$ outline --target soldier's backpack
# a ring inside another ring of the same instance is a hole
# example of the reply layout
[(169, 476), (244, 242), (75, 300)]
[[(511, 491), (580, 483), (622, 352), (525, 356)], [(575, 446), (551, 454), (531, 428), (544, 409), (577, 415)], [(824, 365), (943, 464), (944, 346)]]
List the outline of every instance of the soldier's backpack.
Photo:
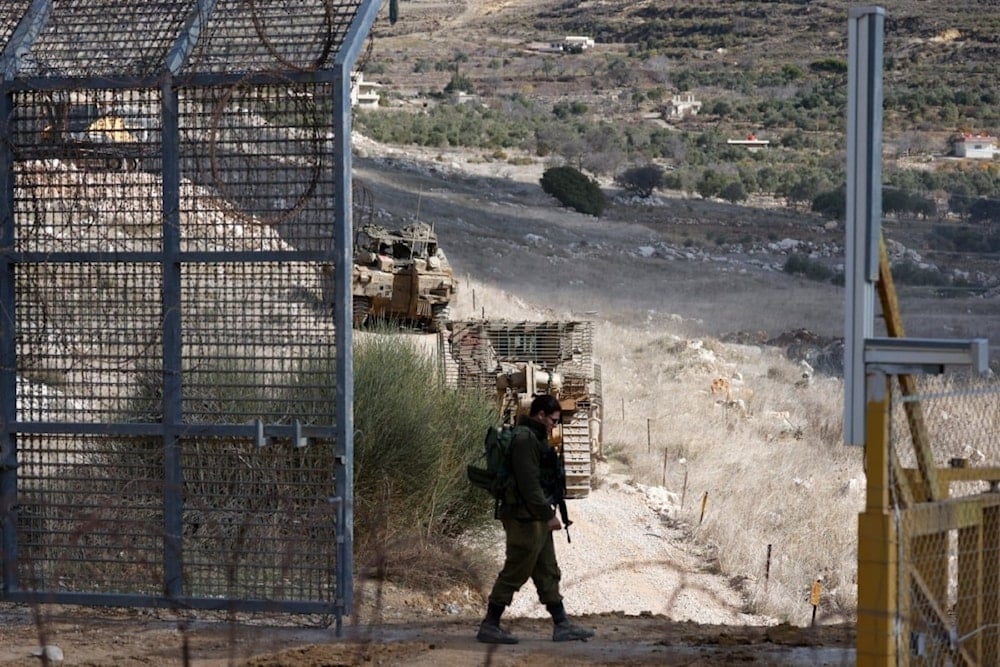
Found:
[(467, 465), (467, 476), (473, 485), (490, 493), (492, 497), (498, 501), (505, 501), (513, 488), (513, 473), (511, 468), (510, 455), (511, 445), (516, 427), (506, 427), (498, 428), (492, 426), (488, 428), (485, 438), (483, 454), (485, 467), (473, 465)]

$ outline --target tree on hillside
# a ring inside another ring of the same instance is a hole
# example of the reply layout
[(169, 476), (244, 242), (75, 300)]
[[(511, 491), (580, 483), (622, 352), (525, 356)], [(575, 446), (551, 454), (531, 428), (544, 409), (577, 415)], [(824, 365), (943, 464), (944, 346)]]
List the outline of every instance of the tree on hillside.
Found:
[(706, 169), (695, 186), (696, 191), (704, 198), (710, 198), (718, 196), (727, 183), (725, 176), (712, 169)]
[(844, 220), (846, 216), (846, 188), (842, 186), (838, 188), (818, 194), (813, 200), (811, 207), (812, 211), (836, 220)]
[(739, 180), (733, 180), (726, 184), (719, 192), (719, 197), (731, 203), (737, 203), (745, 201), (748, 197), (742, 182)]
[(994, 199), (981, 198), (972, 203), (969, 209), (969, 216), (970, 222), (993, 224), (1000, 222), (1000, 200)]
[(597, 182), (589, 178), (578, 170), (569, 166), (560, 166), (547, 169), (539, 180), (544, 191), (553, 196), (563, 204), (583, 213), (599, 217), (603, 212), (606, 206), (606, 199)]
[(792, 209), (799, 210), (800, 206), (807, 205), (812, 202), (823, 189), (824, 184), (823, 179), (819, 174), (811, 172), (806, 172), (799, 175), (792, 180), (783, 193)]
[(615, 182), (628, 192), (642, 198), (649, 198), (656, 189), (664, 186), (664, 170), (660, 166), (653, 164), (642, 165), (624, 170), (616, 177)]
[(579, 160), (580, 168), (595, 175), (613, 174), (624, 159), (623, 141), (616, 130), (608, 125), (602, 125), (588, 130), (581, 138), (585, 149)]

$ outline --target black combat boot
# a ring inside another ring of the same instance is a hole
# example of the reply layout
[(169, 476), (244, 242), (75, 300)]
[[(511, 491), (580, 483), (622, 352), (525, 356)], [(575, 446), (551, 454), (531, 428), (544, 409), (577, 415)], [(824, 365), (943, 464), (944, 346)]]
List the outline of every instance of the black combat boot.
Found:
[(476, 638), (479, 642), (495, 644), (515, 644), (519, 642), (518, 638), (502, 629), (500, 626), (500, 619), (505, 609), (505, 606), (490, 601), (488, 605), (486, 618), (481, 623)]
[(554, 623), (553, 635), (552, 639), (557, 642), (570, 641), (585, 641), (593, 637), (595, 633), (590, 630), (574, 624), (567, 617), (563, 603), (559, 602), (546, 605), (547, 609), (551, 615)]

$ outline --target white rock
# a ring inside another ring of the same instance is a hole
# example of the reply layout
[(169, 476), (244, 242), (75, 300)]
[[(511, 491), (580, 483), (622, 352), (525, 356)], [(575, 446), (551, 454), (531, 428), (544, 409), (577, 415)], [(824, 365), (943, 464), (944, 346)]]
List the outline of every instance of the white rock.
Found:
[(32, 650), (32, 656), (41, 658), (43, 655), (46, 660), (56, 662), (60, 662), (64, 661), (64, 654), (61, 648), (55, 645), (45, 645)]

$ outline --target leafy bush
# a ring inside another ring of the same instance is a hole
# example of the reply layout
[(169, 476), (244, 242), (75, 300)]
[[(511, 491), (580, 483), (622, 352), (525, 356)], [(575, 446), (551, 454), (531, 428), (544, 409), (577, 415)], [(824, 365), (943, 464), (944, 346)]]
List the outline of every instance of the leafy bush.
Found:
[(936, 270), (922, 267), (910, 260), (905, 260), (892, 266), (892, 272), (894, 281), (901, 284), (920, 286), (945, 286), (949, 282), (946, 276)]
[(647, 198), (651, 196), (654, 190), (664, 185), (664, 171), (659, 165), (649, 164), (628, 169), (617, 176), (615, 181), (628, 192), (632, 193), (642, 198)]
[(818, 194), (812, 201), (811, 210), (833, 219), (840, 220), (844, 220), (846, 216), (846, 190), (843, 186), (835, 189)]
[(909, 215), (913, 216), (928, 217), (934, 213), (936, 208), (934, 202), (917, 194), (894, 188), (883, 188), (882, 195), (882, 214), (894, 213), (899, 216)]
[(783, 267), (783, 271), (790, 274), (795, 274), (802, 275), (812, 280), (824, 282), (833, 280), (835, 277), (835, 273), (831, 268), (820, 262), (812, 259), (805, 255), (797, 253), (789, 256)]
[(571, 116), (578, 116), (588, 112), (588, 107), (586, 103), (579, 101), (571, 102), (564, 100), (558, 102), (553, 106), (552, 113), (556, 118), (565, 119)]
[(463, 92), (470, 93), (475, 93), (475, 86), (471, 79), (463, 75), (456, 71), (453, 74), (449, 82), (444, 89), (445, 93)]
[(484, 495), (469, 484), (465, 475), (465, 466), (479, 455), (483, 433), (496, 419), (495, 407), (477, 394), (437, 388), (435, 360), (398, 335), (369, 336), (356, 342), (354, 355), (355, 401), (355, 468), (356, 516), (363, 522), (377, 515), (392, 522), (396, 531), (418, 527), (422, 530), (442, 529), (444, 533), (453, 534), (483, 519)]
[(815, 72), (822, 72), (843, 73), (847, 73), (847, 62), (843, 60), (834, 58), (829, 58), (819, 61), (815, 61), (810, 64), (810, 69)]
[(738, 203), (746, 200), (748, 197), (742, 182), (738, 180), (728, 182), (720, 191), (719, 197), (731, 203)]
[(927, 236), (928, 245), (937, 250), (948, 250), (966, 253), (991, 253), (1000, 252), (1000, 230), (992, 230), (983, 227), (967, 225), (951, 225), (939, 224), (934, 226)]
[(606, 197), (596, 181), (588, 177), (575, 168), (567, 166), (560, 166), (547, 169), (543, 174), (540, 180), (541, 186), (546, 193), (552, 195), (564, 205), (573, 208), (579, 212), (599, 217), (603, 212), (607, 203)]

